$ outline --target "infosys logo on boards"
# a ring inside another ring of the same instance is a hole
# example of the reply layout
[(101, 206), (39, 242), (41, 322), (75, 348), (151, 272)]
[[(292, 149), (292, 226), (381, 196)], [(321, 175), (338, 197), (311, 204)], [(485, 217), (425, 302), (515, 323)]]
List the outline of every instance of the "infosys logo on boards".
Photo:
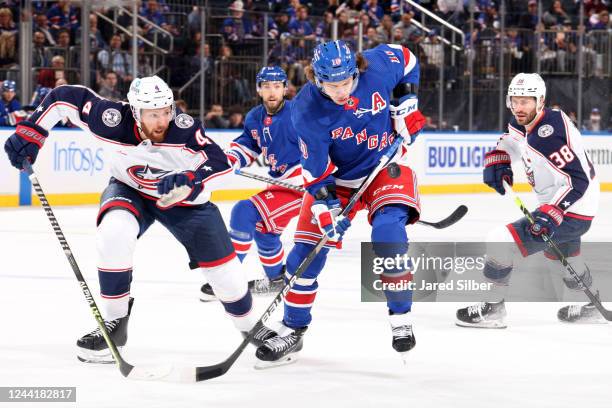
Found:
[(74, 140), (66, 145), (60, 142), (54, 142), (53, 155), (53, 169), (57, 172), (74, 172), (85, 173), (92, 176), (97, 172), (101, 172), (104, 168), (104, 153), (102, 148), (93, 148), (80, 146)]

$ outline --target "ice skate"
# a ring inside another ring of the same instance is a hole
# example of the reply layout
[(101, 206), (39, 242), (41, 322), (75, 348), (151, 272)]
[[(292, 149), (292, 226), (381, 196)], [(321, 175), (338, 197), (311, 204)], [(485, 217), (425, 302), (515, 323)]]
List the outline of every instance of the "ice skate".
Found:
[(256, 356), (259, 360), (254, 368), (259, 369), (264, 369), (291, 364), (297, 361), (297, 353), (303, 348), (303, 336), (307, 328), (292, 329), (283, 325), (276, 336), (268, 339), (256, 350)]
[[(91, 363), (111, 364), (115, 362), (113, 357), (99, 327), (77, 340), (77, 357), (79, 361)], [(113, 320), (104, 322), (106, 329), (118, 350), (120, 351), (127, 341), (127, 334), (129, 318), (131, 311), (134, 299), (130, 298), (127, 316)]]
[(462, 327), (487, 328), (498, 329), (506, 328), (507, 326), (505, 322), (506, 313), (504, 300), (493, 303), (487, 302), (483, 302), (457, 310), (456, 317), (457, 317), (456, 324)]

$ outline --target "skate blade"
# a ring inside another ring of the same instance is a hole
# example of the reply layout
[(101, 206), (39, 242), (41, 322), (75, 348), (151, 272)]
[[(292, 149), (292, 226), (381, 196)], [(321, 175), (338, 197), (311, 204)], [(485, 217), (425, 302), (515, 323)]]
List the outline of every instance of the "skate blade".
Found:
[(507, 325), (503, 322), (486, 321), (478, 323), (472, 324), (457, 320), (456, 325), (460, 327), (472, 328), (493, 329), (503, 329), (507, 328)]
[[(77, 359), (82, 362), (86, 363), (97, 364), (114, 364), (115, 361), (109, 349), (106, 349), (97, 351), (85, 349), (77, 347)], [(123, 347), (121, 346), (117, 348), (120, 353)]]
[(279, 360), (275, 361), (268, 361), (258, 360), (254, 367), (254, 368), (258, 370), (262, 370), (279, 367), (292, 364), (298, 362), (298, 355), (294, 353), (287, 356)]
[(409, 357), (409, 352), (407, 351), (403, 352), (398, 352), (402, 360), (403, 364), (404, 365), (408, 365)]
[(602, 317), (601, 318), (597, 318), (581, 319), (573, 321), (570, 321), (558, 319), (560, 321), (559, 322), (570, 325), (579, 325), (600, 324), (605, 324), (609, 322)]
[(206, 303), (215, 301), (218, 299), (214, 296), (206, 295), (205, 294), (201, 294), (200, 297), (200, 301)]

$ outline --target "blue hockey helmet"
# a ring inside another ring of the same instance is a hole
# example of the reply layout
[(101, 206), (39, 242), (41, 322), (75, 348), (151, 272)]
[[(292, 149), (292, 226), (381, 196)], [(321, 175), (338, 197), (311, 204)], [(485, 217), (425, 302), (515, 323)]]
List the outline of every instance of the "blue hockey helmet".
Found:
[(16, 82), (12, 80), (4, 80), (2, 84), (2, 90), (3, 92), (10, 91), (15, 92), (16, 90)]
[(336, 82), (344, 80), (351, 77), (355, 78), (358, 74), (358, 70), (356, 60), (356, 56), (346, 43), (340, 39), (336, 41), (330, 41), (319, 45), (315, 48), (312, 60), (312, 65), (316, 82), (320, 86), (321, 82)]
[(272, 82), (274, 81), (283, 82), (283, 85), (287, 86), (287, 76), (285, 72), (281, 67), (277, 66), (268, 66), (262, 68), (259, 72), (256, 77), (256, 85), (259, 89), (261, 82)]

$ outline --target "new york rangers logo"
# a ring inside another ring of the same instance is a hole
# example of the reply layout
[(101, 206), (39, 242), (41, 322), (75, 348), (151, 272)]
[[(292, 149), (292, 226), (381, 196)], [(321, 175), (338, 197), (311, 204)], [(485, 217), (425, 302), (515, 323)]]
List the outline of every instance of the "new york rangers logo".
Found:
[(138, 189), (152, 190), (156, 190), (156, 185), (159, 180), (171, 172), (165, 170), (149, 167), (149, 165), (136, 165), (128, 168), (126, 171), (131, 179), (138, 185)]

